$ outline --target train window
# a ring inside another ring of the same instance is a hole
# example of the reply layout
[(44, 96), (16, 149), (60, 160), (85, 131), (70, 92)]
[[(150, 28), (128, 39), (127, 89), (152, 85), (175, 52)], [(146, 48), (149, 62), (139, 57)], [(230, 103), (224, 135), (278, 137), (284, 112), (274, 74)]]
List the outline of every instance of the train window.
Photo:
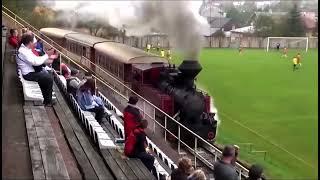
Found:
[(115, 62), (114, 67), (114, 73), (117, 77), (118, 75), (118, 63)]
[(86, 47), (83, 46), (82, 49), (82, 56), (86, 57)]
[(100, 56), (96, 54), (96, 58), (95, 56), (96, 60), (96, 62), (98, 65), (102, 65), (100, 63)]
[(92, 49), (88, 48), (87, 47), (86, 56), (89, 60), (91, 56), (90, 55), (91, 50)]
[(124, 71), (123, 64), (120, 64), (119, 67), (119, 78), (123, 79), (124, 77), (123, 76), (124, 72), (122, 71)]
[(105, 59), (106, 69), (110, 71), (110, 58), (109, 60), (106, 56)]

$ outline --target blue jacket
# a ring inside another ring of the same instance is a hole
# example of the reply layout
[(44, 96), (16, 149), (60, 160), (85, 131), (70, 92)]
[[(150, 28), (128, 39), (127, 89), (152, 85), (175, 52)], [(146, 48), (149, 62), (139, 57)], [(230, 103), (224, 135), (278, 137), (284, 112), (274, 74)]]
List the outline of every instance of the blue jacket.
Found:
[(89, 91), (91, 90), (84, 91), (82, 92), (78, 90), (77, 93), (77, 102), (78, 102), (81, 109), (84, 110), (92, 109), (96, 107), (103, 106), (103, 101), (98, 97), (94, 95)]

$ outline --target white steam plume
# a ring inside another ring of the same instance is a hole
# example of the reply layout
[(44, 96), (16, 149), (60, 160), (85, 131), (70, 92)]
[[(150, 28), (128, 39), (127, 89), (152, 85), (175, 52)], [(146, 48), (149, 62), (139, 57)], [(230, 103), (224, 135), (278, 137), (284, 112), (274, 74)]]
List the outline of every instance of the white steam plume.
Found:
[(209, 26), (206, 20), (199, 15), (198, 11), (202, 1), (118, 1), (62, 1), (60, 0), (50, 4), (54, 10), (63, 10), (59, 18), (67, 22), (73, 28), (79, 20), (84, 21), (99, 19), (100, 22), (104, 22), (119, 29), (125, 25), (127, 35), (142, 36), (150, 33), (152, 29), (156, 29), (169, 36), (170, 44), (174, 47), (182, 51), (186, 58), (191, 59), (198, 59), (198, 54), (200, 50), (202, 41), (203, 34), (206, 34), (209, 30)]

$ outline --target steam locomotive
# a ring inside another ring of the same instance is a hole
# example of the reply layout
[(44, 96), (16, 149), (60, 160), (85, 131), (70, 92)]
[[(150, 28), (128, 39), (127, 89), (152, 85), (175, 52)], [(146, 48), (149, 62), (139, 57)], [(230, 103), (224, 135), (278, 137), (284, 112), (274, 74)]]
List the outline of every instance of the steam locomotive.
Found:
[[(62, 46), (61, 51), (68, 56), (103, 78), (108, 82), (112, 82), (115, 89), (125, 95), (130, 93), (118, 82), (106, 75), (104, 71), (110, 73), (122, 83), (129, 87), (168, 114), (174, 117), (191, 130), (206, 140), (211, 141), (215, 139), (217, 128), (217, 121), (215, 117), (216, 112), (211, 112), (210, 96), (197, 90), (194, 84), (194, 80), (197, 75), (202, 69), (201, 65), (195, 60), (184, 60), (181, 65), (177, 68), (173, 65), (169, 64), (167, 60), (158, 56), (130, 46), (90, 35), (62, 29), (54, 28), (44, 28), (39, 31), (53, 40)], [(168, 126), (170, 131), (177, 132), (176, 124), (168, 120)], [(162, 117), (160, 112), (155, 112), (160, 118)], [(97, 68), (92, 64), (94, 63), (103, 69)], [(44, 40), (47, 37), (43, 36)]]

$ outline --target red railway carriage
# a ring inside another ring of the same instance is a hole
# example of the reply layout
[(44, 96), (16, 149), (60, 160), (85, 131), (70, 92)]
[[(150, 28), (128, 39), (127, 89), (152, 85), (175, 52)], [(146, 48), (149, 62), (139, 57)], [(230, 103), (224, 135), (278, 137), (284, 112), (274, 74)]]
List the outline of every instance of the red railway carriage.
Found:
[[(151, 78), (147, 76), (152, 72), (159, 72), (159, 68), (163, 68), (168, 63), (166, 59), (147, 53), (142, 50), (133, 47), (127, 46), (121, 43), (113, 42), (105, 42), (94, 45), (96, 58), (96, 63), (123, 83), (130, 87), (135, 91), (158, 106), (160, 108), (164, 110), (168, 109), (162, 99), (163, 95), (159, 90), (152, 96), (152, 100), (147, 97), (146, 92), (150, 92), (153, 86), (145, 86), (143, 92), (139, 87), (145, 84), (151, 84)], [(126, 90), (120, 85), (115, 88), (121, 92)], [(104, 73), (98, 72), (101, 76), (107, 79), (110, 77), (105, 77)], [(136, 77), (140, 76), (146, 78), (139, 80)], [(167, 112), (174, 111), (172, 109)], [(125, 94), (129, 92), (123, 92)], [(155, 99), (154, 97), (160, 97)]]
[[(81, 64), (94, 71), (96, 67), (92, 64), (93, 63), (96, 63), (95, 58), (95, 52), (94, 45), (100, 43), (110, 41), (103, 38), (93, 36), (86, 34), (76, 33), (73, 33), (65, 35), (66, 41), (66, 45), (67, 49), (79, 57), (75, 57), (73, 58), (78, 58)], [(90, 63), (89, 61), (93, 62)]]
[[(76, 33), (78, 32), (56, 28), (43, 28), (39, 31), (44, 35), (45, 35), (64, 48), (66, 47), (66, 41), (65, 36), (68, 34), (72, 33)], [(51, 42), (49, 39), (44, 36), (42, 36), (46, 41)], [(57, 48), (61, 51), (63, 49), (59, 48)]]

